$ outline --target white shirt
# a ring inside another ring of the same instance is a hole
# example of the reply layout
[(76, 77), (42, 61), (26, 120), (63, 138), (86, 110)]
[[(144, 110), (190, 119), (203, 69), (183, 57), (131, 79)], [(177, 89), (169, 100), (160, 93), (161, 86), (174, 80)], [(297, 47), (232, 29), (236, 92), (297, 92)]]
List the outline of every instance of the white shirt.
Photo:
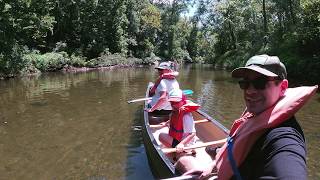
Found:
[[(160, 92), (162, 91), (166, 91), (167, 93), (168, 94), (172, 89), (180, 89), (179, 85), (176, 79), (162, 79), (157, 87), (155, 91), (155, 95), (151, 97), (153, 98), (152, 99), (150, 103), (151, 106), (154, 106), (157, 102), (160, 97)], [(169, 96), (167, 94), (166, 100), (166, 102), (161, 105), (157, 110), (172, 110), (172, 108), (170, 104), (171, 103), (167, 101), (168, 97)]]
[[(183, 117), (183, 127), (184, 133), (183, 138), (185, 138), (188, 134), (186, 133), (195, 133), (196, 131), (193, 117), (191, 113), (186, 113)], [(185, 145), (188, 146), (192, 145), (194, 144), (196, 140), (194, 136), (193, 139), (192, 139)]]
[(184, 133), (194, 133), (196, 132), (195, 128), (194, 121), (193, 117), (191, 113), (186, 113), (183, 117), (183, 127)]

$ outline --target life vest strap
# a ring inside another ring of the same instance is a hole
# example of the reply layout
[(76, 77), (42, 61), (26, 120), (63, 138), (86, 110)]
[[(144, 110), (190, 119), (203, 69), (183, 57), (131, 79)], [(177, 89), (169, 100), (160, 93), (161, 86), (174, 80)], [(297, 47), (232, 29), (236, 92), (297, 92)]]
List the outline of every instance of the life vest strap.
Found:
[(232, 151), (233, 147), (233, 137), (229, 136), (227, 139), (227, 146), (228, 158), (230, 162), (233, 172), (237, 180), (242, 180), (240, 173), (238, 169), (234, 158), (233, 155)]
[(178, 130), (173, 127), (170, 126), (170, 129), (174, 131), (179, 133), (183, 133), (183, 128), (182, 130)]

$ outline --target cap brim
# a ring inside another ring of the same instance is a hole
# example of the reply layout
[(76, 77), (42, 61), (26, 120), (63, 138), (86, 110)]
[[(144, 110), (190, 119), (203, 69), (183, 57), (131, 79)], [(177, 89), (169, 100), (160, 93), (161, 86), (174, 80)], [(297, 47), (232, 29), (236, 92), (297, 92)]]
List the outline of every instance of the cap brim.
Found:
[(262, 74), (266, 76), (273, 77), (277, 77), (278, 75), (272, 72), (260, 67), (255, 65), (253, 65), (246, 67), (242, 67), (234, 69), (232, 72), (232, 77), (237, 78), (241, 78), (245, 77), (248, 71), (254, 71), (258, 73)]

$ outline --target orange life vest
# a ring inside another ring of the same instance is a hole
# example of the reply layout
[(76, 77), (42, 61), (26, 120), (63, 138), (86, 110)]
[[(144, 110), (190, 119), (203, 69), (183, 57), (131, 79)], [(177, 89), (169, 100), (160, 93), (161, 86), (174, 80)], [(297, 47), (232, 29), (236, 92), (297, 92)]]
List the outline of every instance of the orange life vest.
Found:
[[(318, 86), (313, 86), (309, 87), (288, 88), (285, 93), (283, 98), (279, 100), (276, 104), (258, 115), (254, 116), (254, 115), (245, 111), (241, 117), (241, 118), (235, 121), (230, 131), (229, 136), (233, 138), (233, 149), (232, 151), (236, 166), (239, 167), (245, 159), (251, 148), (259, 137), (269, 129), (274, 128), (290, 118), (312, 97), (317, 90)], [(233, 175), (232, 167), (228, 158), (228, 153), (227, 144), (226, 142), (216, 156), (216, 164), (218, 171), (218, 178), (223, 180), (230, 179)]]
[(184, 131), (183, 130), (183, 117), (185, 114), (186, 113), (195, 111), (201, 106), (197, 104), (192, 102), (192, 101), (187, 100), (185, 104), (179, 108), (179, 111), (172, 111), (171, 117), (170, 118), (170, 122), (169, 135), (179, 141), (181, 141), (182, 140)]

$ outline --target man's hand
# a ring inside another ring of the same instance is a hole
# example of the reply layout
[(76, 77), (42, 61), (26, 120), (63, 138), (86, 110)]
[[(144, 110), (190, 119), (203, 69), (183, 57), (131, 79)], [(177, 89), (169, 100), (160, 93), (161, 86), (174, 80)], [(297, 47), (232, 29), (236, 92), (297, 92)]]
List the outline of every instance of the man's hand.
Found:
[(175, 148), (176, 148), (176, 152), (179, 153), (183, 152), (184, 150), (184, 144), (183, 143), (179, 143)]
[(167, 120), (166, 122), (162, 122), (158, 125), (161, 125), (163, 127), (170, 125), (169, 124)]
[(156, 90), (158, 83), (156, 86), (155, 84), (150, 88), (149, 93), (149, 97), (151, 97), (155, 94), (155, 90)]
[(150, 107), (150, 109), (146, 108), (143, 110), (150, 113), (151, 112), (154, 112), (150, 110), (152, 109)]
[(204, 179), (208, 177), (212, 172), (216, 172), (216, 163), (214, 160), (210, 165), (206, 167), (201, 169), (199, 168), (195, 168), (190, 170), (183, 174), (184, 175), (198, 175), (198, 179)]

